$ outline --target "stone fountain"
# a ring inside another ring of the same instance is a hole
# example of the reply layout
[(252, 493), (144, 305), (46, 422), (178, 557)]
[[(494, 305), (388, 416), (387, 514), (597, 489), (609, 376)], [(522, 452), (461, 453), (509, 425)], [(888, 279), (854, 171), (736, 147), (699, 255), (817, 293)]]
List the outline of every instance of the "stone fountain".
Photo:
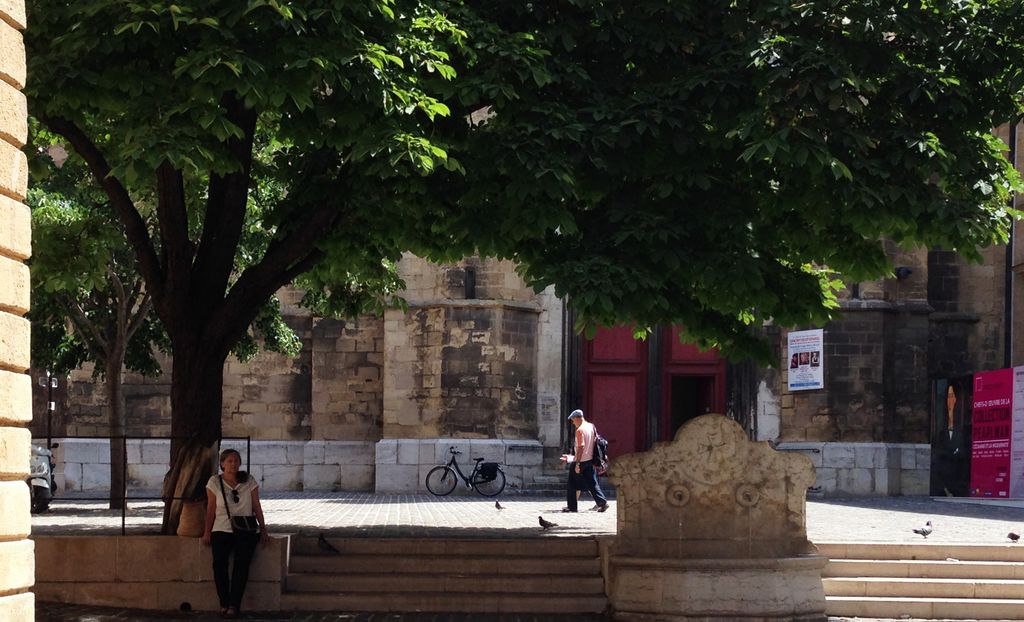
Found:
[(826, 561), (806, 538), (805, 494), (815, 480), (814, 468), (806, 456), (775, 451), (767, 442), (750, 442), (741, 426), (723, 415), (711, 414), (695, 418), (680, 428), (672, 442), (660, 443), (647, 452), (619, 456), (613, 463), (610, 476), (617, 489), (618, 534), (609, 554), (607, 572), (609, 598), (616, 620), (663, 622), (682, 620), (825, 620), (825, 599), (820, 575)]

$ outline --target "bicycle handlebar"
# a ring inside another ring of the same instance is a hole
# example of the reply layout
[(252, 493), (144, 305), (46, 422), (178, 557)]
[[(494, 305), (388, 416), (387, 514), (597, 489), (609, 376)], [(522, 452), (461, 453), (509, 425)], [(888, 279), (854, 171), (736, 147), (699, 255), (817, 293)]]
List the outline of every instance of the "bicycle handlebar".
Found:
[(459, 455), (463, 452), (456, 450), (454, 446), (451, 446), (449, 452), (454, 455)]

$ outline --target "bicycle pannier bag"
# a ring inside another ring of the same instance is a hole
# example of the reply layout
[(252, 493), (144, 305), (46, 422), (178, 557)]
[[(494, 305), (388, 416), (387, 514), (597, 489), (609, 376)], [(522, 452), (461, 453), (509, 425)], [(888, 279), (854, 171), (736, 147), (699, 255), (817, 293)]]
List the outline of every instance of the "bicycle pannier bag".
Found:
[(499, 463), (487, 462), (481, 464), (478, 473), (478, 478), (482, 481), (488, 482), (496, 479)]

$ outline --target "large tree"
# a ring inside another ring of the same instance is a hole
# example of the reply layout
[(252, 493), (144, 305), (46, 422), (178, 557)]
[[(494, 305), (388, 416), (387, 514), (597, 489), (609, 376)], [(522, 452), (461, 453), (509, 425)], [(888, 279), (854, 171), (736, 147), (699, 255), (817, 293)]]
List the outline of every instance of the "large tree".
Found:
[[(1021, 8), (1019, 2), (735, 1), (731, 3), (573, 0), (532, 3), (429, 0), (357, 0), (352, 2), (186, 1), (174, 4), (29, 0), (29, 97), (34, 114), (69, 143), (88, 164), (119, 220), (173, 348), (173, 433), (191, 440), (178, 446), (167, 494), (189, 496), (202, 486), (210, 447), (220, 433), (222, 362), (276, 289), (297, 280), (311, 292), (305, 301), (321, 313), (346, 314), (381, 306), (400, 286), (393, 264), (406, 249), (431, 258), (450, 258), (474, 251), (517, 259), (530, 282), (571, 296), (582, 327), (630, 320), (640, 326), (682, 321), (691, 338), (735, 354), (765, 352), (748, 328), (770, 318), (790, 325), (829, 318), (836, 271), (857, 278), (881, 276), (888, 268), (879, 240), (939, 245), (972, 254), (981, 246), (1004, 240), (1010, 216), (1004, 205), (1015, 178), (989, 130), (1021, 114)], [(265, 243), (243, 253), (241, 239), (265, 231)], [(147, 218), (159, 223), (156, 236), (145, 229)]]
[[(445, 47), (459, 44), (463, 34), (441, 14), (420, 2), (279, 3), (271, 0), (137, 4), (105, 0), (83, 4), (42, 1), (29, 5), (33, 27), (27, 38), (33, 85), (28, 91), (33, 113), (48, 129), (61, 136), (86, 162), (122, 227), (172, 349), (172, 472), (165, 485), (165, 496), (179, 498), (200, 494), (211, 463), (210, 450), (221, 432), (222, 370), (225, 359), (278, 289), (325, 260), (331, 266), (317, 273), (321, 294), (311, 301), (322, 308), (353, 310), (371, 306), (396, 287), (392, 265), (403, 248), (415, 248), (433, 220), (428, 210), (412, 207), (420, 176), (437, 166), (454, 165), (429, 138), (430, 120), (447, 109), (421, 87), (420, 78), (450, 75)], [(180, 503), (169, 504), (165, 529), (173, 532)], [(155, 236), (145, 225), (156, 221)], [(264, 243), (244, 244), (252, 236)]]

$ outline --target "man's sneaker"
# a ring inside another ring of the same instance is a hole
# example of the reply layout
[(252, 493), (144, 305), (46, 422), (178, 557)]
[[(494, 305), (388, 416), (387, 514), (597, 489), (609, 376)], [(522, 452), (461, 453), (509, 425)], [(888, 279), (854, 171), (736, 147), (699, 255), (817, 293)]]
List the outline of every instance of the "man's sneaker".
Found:
[(604, 512), (608, 509), (608, 505), (607, 503), (603, 505), (596, 508), (596, 511), (600, 512)]

